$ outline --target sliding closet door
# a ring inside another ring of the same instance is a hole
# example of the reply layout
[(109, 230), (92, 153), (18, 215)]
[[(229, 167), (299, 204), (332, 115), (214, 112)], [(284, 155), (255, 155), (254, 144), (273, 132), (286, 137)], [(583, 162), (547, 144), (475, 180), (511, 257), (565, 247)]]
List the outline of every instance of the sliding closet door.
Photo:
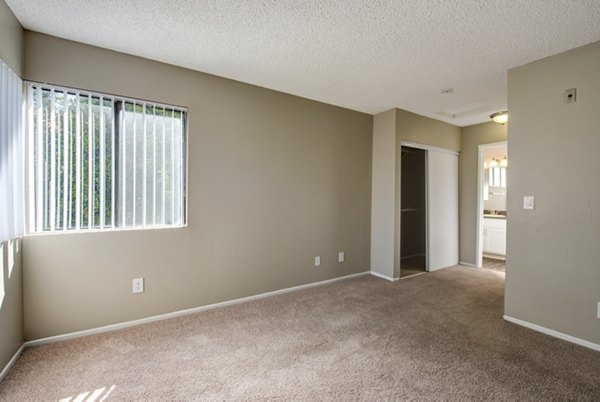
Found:
[(458, 264), (458, 221), (458, 155), (441, 151), (429, 150), (427, 158), (428, 198), (428, 270), (432, 271)]

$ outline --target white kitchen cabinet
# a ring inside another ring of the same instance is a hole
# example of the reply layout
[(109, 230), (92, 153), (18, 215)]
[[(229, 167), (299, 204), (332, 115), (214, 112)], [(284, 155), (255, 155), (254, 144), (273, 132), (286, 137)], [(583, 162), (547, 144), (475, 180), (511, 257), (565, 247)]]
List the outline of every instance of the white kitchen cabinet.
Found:
[(483, 218), (483, 252), (486, 253), (505, 256), (506, 254), (506, 220), (501, 218)]

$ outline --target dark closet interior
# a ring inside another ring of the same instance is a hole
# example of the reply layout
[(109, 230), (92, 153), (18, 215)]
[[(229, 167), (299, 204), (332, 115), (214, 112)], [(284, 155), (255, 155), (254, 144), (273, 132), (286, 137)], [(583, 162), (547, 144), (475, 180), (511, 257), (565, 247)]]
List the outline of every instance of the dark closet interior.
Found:
[(401, 154), (401, 240), (400, 255), (401, 259), (400, 276), (404, 277), (425, 272), (427, 268), (427, 257), (426, 241), (427, 237), (426, 224), (426, 150), (403, 146)]

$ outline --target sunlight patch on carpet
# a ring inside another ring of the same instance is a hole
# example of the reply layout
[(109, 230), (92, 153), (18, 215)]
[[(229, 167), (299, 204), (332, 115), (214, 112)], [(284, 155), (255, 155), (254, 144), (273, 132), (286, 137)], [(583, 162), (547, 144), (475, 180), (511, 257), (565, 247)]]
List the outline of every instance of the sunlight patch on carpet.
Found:
[(96, 401), (101, 402), (105, 400), (111, 393), (116, 387), (116, 385), (113, 385), (108, 388), (104, 387), (98, 388), (93, 391), (89, 391), (83, 392), (75, 396), (72, 396), (60, 399), (60, 402), (94, 402)]

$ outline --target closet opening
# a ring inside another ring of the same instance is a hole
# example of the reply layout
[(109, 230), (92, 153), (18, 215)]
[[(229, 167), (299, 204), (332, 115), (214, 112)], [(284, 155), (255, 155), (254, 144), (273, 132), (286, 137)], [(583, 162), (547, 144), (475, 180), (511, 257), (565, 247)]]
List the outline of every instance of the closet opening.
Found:
[(400, 278), (427, 272), (427, 256), (427, 173), (426, 169), (427, 163), (427, 150), (405, 146), (401, 147), (401, 209), (400, 262)]

